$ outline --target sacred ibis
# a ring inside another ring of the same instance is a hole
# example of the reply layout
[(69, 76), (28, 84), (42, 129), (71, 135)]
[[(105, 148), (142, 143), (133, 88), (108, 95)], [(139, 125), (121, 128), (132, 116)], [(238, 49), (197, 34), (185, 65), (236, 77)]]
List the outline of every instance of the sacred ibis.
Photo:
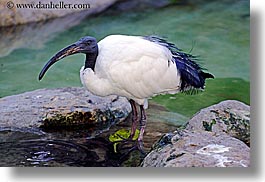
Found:
[[(202, 68), (195, 62), (197, 58), (189, 54), (185, 53), (172, 44), (163, 39), (156, 36), (138, 36), (116, 35), (110, 35), (98, 42), (94, 37), (87, 36), (68, 46), (57, 53), (51, 58), (43, 68), (39, 75), (40, 81), (49, 67), (64, 57), (78, 53), (82, 53), (86, 55), (85, 60), (85, 64), (80, 71), (80, 78), (83, 85), (91, 92), (96, 95), (101, 96), (116, 95), (126, 97), (130, 103), (132, 108), (132, 124), (130, 138), (131, 140), (135, 133), (138, 120), (140, 123), (140, 132), (138, 141), (142, 147), (143, 136), (146, 124), (146, 117), (145, 110), (148, 106), (147, 99), (158, 94), (173, 94), (193, 89), (204, 89), (205, 81), (206, 78), (215, 78), (212, 74), (204, 72)], [(140, 118), (138, 118), (137, 103), (140, 108)]]

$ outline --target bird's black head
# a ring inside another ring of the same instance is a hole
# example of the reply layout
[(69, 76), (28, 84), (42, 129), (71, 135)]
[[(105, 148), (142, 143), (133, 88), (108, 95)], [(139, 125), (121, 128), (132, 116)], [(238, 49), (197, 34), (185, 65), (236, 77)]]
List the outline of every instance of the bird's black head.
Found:
[(98, 52), (97, 40), (93, 37), (87, 36), (85, 37), (83, 37), (76, 42), (68, 46), (61, 50), (52, 57), (46, 64), (43, 68), (39, 75), (39, 80), (41, 80), (44, 75), (49, 68), (51, 66), (56, 62), (70, 55), (72, 55), (78, 53), (82, 53), (86, 54), (87, 59), (86, 62), (86, 67), (88, 63), (89, 64), (95, 64), (95, 60), (97, 56)]
[(77, 50), (77, 53), (82, 53), (86, 54), (93, 53), (97, 51), (97, 42), (96, 38), (88, 36), (84, 37), (83, 37), (80, 39), (75, 43), (72, 45), (74, 45), (80, 50)]

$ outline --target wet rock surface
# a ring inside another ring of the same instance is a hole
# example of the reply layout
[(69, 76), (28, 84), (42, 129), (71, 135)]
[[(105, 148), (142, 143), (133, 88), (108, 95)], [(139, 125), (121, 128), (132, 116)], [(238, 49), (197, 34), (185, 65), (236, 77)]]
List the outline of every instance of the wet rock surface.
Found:
[(27, 132), (36, 132), (41, 134), (46, 129), (52, 129), (85, 128), (95, 135), (103, 130), (108, 128), (112, 125), (125, 119), (130, 113), (131, 109), (127, 99), (121, 97), (113, 96), (105, 97), (105, 98), (94, 96), (83, 88), (75, 87), (68, 87), (70, 88), (47, 89), (42, 89), (17, 95), (5, 97), (0, 99), (0, 130), (17, 130)]
[(238, 101), (224, 101), (220, 103), (201, 110), (183, 127), (186, 128), (181, 130), (179, 129), (172, 133), (167, 133), (154, 144), (152, 150), (145, 158), (142, 163), (143, 168), (149, 166), (156, 167), (246, 167), (250, 166), (250, 107)]

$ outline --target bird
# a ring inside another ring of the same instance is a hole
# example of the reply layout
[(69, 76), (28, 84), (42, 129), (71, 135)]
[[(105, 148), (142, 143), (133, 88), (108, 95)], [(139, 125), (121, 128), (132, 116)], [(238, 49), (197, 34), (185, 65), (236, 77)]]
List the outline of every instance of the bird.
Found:
[(70, 55), (81, 53), (85, 54), (85, 61), (80, 70), (80, 76), (81, 82), (86, 89), (95, 95), (103, 97), (111, 95), (115, 95), (127, 98), (132, 110), (132, 122), (129, 139), (133, 138), (139, 122), (139, 135), (137, 140), (139, 148), (143, 151), (143, 138), (147, 120), (145, 111), (148, 107), (148, 99), (154, 96), (162, 94), (173, 94), (195, 90), (204, 90), (205, 86), (205, 80), (209, 78), (215, 78), (212, 74), (208, 72), (198, 64), (197, 57), (183, 51), (174, 44), (161, 37), (154, 35), (143, 36), (135, 35), (109, 35), (98, 42), (96, 38), (89, 36), (82, 37), (76, 42), (64, 48), (54, 55), (44, 66), (39, 75), (39, 80), (41, 80), (49, 68), (58, 61)]

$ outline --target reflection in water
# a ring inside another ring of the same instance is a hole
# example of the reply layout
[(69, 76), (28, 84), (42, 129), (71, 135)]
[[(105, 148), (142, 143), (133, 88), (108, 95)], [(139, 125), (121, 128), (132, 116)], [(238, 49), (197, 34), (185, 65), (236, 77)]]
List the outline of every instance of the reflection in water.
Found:
[(5, 136), (1, 131), (0, 136), (2, 138), (6, 137), (11, 134), (17, 136), (17, 138), (22, 138), (19, 136), (24, 136), (25, 139), (15, 140), (7, 142), (0, 142), (0, 166), (119, 166), (122, 161), (116, 160), (119, 158), (119, 154), (114, 152), (112, 143), (101, 137), (93, 139), (87, 139), (82, 135), (77, 138), (73, 140), (69, 139), (58, 139), (50, 134), (49, 138), (48, 135), (44, 136), (34, 136), (29, 133), (13, 132), (9, 131), (9, 133), (5, 132)]
[[(1, 166), (112, 166), (119, 165), (114, 163), (107, 159), (111, 149), (106, 141), (98, 139), (96, 140), (88, 140), (86, 145), (81, 145), (77, 143), (73, 143), (68, 141), (58, 140), (43, 140), (30, 140), (14, 142), (2, 143), (0, 144), (1, 148), (1, 153), (6, 155), (1, 157)], [(105, 151), (101, 153), (94, 150), (100, 150)]]
[[(125, 129), (129, 131), (131, 126), (131, 118), (129, 117), (124, 121), (112, 127), (95, 138), (90, 138), (85, 130), (69, 130), (47, 131), (42, 135), (31, 133), (26, 133), (19, 131), (9, 131), (5, 130), (0, 131), (0, 166), (61, 166), (87, 166), (91, 167), (96, 166), (139, 166), (144, 156), (137, 150), (131, 150), (136, 143), (128, 143), (128, 145), (118, 144), (116, 152), (113, 144), (108, 139), (110, 135), (121, 129)], [(155, 115), (156, 110), (158, 115), (161, 110), (158, 106), (152, 107), (151, 105), (151, 112), (152, 114), (148, 121), (144, 140), (145, 151), (148, 152), (151, 148), (154, 142), (158, 140), (162, 135), (168, 132), (173, 132), (177, 127), (184, 123), (179, 123), (179, 125), (159, 121)], [(171, 118), (164, 117), (165, 120), (170, 122)]]

